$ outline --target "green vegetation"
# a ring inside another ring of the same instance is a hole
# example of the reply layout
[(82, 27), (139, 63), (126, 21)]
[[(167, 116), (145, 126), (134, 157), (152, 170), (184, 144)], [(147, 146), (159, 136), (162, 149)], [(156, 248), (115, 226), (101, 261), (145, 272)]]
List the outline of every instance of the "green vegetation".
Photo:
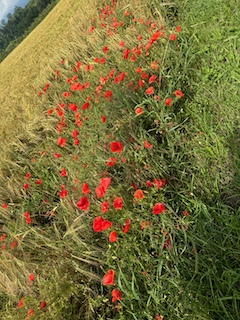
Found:
[[(89, 3), (82, 11), (89, 20), (84, 22), (69, 13), (76, 0), (68, 3), (61, 1), (56, 8), (62, 5), (69, 16), (68, 23), (71, 30), (70, 17), (80, 32), (73, 32), (67, 46), (59, 51), (58, 60), (51, 60), (51, 69), (30, 85), (25, 109), (31, 114), (30, 104), (34, 106), (36, 117), (21, 120), (24, 131), (19, 132), (12, 126), (13, 138), (8, 139), (1, 159), (0, 196), (2, 203), (0, 219), (1, 228), (0, 287), (1, 294), (0, 317), (4, 319), (126, 319), (195, 320), (240, 319), (240, 277), (239, 272), (240, 258), (239, 161), (240, 157), (238, 145), (240, 124), (239, 109), (239, 47), (240, 4), (236, 1), (216, 0), (169, 3), (153, 0), (147, 3), (143, 0), (122, 0), (117, 3), (107, 1)], [(17, 113), (22, 107), (17, 103), (11, 111)], [(53, 10), (49, 18), (63, 15)], [(44, 27), (45, 19), (40, 26)]]

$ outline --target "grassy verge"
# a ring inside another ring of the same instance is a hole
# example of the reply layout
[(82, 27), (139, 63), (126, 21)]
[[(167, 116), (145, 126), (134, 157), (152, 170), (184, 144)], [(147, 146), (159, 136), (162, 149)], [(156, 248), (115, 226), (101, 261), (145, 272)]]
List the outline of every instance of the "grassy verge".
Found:
[[(27, 100), (27, 110), (31, 110), (30, 103), (43, 112), (26, 123), (22, 134), (8, 140), (6, 159), (2, 160), (1, 197), (3, 204), (1, 211), (2, 252), (0, 259), (0, 274), (3, 305), (0, 314), (5, 319), (186, 319), (239, 319), (239, 211), (238, 207), (239, 153), (236, 142), (239, 134), (238, 95), (238, 82), (239, 44), (237, 26), (239, 7), (235, 1), (202, 3), (198, 1), (191, 4), (180, 1), (178, 5), (151, 1), (147, 4), (139, 1), (121, 1), (117, 4), (104, 2), (99, 12), (82, 26), (76, 24), (82, 39), (75, 36), (60, 53), (58, 61), (52, 61), (51, 68), (54, 72), (39, 79), (33, 85), (34, 98)], [(44, 90), (39, 90), (44, 81), (50, 85)], [(61, 10), (61, 1), (53, 10)], [(40, 310), (40, 305), (44, 300), (47, 305)], [(204, 22), (209, 26), (205, 29), (200, 27)]]

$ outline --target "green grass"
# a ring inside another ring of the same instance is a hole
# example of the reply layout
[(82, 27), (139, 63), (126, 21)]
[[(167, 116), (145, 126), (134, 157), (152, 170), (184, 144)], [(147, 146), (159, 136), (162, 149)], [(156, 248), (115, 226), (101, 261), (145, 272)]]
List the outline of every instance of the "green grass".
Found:
[[(9, 146), (9, 159), (4, 163), (1, 196), (8, 209), (1, 208), (1, 232), (7, 236), (2, 243), (7, 245), (0, 258), (0, 288), (3, 293), (0, 314), (3, 319), (26, 319), (28, 310), (35, 309), (30, 319), (155, 319), (157, 314), (165, 320), (190, 319), (194, 320), (239, 319), (239, 262), (240, 258), (239, 233), (240, 229), (239, 190), (240, 175), (238, 142), (239, 138), (239, 34), (240, 6), (237, 1), (180, 1), (171, 5), (157, 1), (120, 1), (115, 13), (117, 20), (125, 25), (116, 27), (118, 33), (109, 38), (107, 29), (99, 26), (103, 21), (96, 17), (95, 30), (83, 37), (86, 47), (74, 51), (64, 62), (54, 66), (61, 76), (48, 74), (49, 89), (34, 99), (36, 107), (45, 112), (25, 125), (29, 135), (18, 136)], [(151, 19), (165, 35), (153, 43), (147, 56), (145, 48), (153, 33), (146, 24)], [(92, 83), (82, 91), (72, 91), (71, 97), (63, 97), (64, 92), (71, 92), (67, 79), (78, 74), (77, 83)], [(136, 57), (135, 62), (123, 58), (123, 50), (136, 47), (143, 42), (142, 54)], [(98, 232), (93, 230), (94, 219), (100, 216), (113, 223), (109, 229)], [(86, 195), (90, 203), (88, 211), (79, 209), (78, 202), (83, 197), (82, 186), (86, 181), (91, 192)], [(99, 198), (95, 191), (103, 177), (112, 178), (104, 197)], [(142, 89), (139, 85), (142, 71), (162, 81), (149, 84), (147, 78)], [(72, 102), (78, 106), (83, 125), (77, 126), (75, 113), (67, 107)], [(110, 269), (115, 271), (114, 285), (103, 285), (103, 279)], [(114, 68), (115, 74), (103, 83), (100, 96), (92, 95), (100, 86), (100, 75), (105, 79)], [(123, 148), (121, 153), (111, 151), (110, 146), (113, 141), (122, 142)], [(166, 184), (159, 188), (147, 185), (147, 180), (153, 183), (155, 179), (165, 179)], [(156, 203), (164, 203), (166, 210), (159, 214), (153, 214)], [(112, 289), (121, 290), (121, 300), (112, 302)], [(118, 71), (127, 73), (121, 82), (113, 81)], [(123, 209), (115, 209), (114, 199), (122, 197)], [(73, 129), (78, 129), (79, 144), (74, 146)], [(100, 208), (103, 201), (109, 202), (108, 212), (103, 213)], [(114, 230), (117, 234), (117, 242), (109, 242), (109, 235)], [(135, 198), (135, 188), (143, 191), (143, 199)], [(24, 214), (27, 210), (34, 222), (28, 225)], [(106, 164), (108, 158), (117, 158), (116, 163), (111, 167)], [(59, 137), (66, 138), (66, 145), (62, 147), (57, 143)], [(47, 302), (46, 313), (39, 309), (42, 300)], [(131, 220), (130, 229), (123, 233), (127, 218)], [(114, 15), (109, 15), (103, 23), (112, 24)], [(90, 106), (84, 110), (80, 109), (90, 96)], [(104, 64), (94, 62), (95, 57), (107, 59)], [(25, 298), (23, 308), (16, 308), (22, 296)], [(83, 63), (77, 72), (72, 71), (79, 60)], [(28, 286), (28, 277), (33, 272), (35, 280)], [(60, 193), (66, 187), (68, 197), (60, 198)], [(184, 95), (181, 99), (173, 94), (180, 89)], [(146, 88), (153, 86), (154, 94), (146, 94)], [(103, 94), (112, 90), (112, 97), (108, 100)], [(145, 112), (139, 116), (135, 112), (140, 106)], [(85, 71), (88, 64), (94, 65), (93, 71)], [(168, 106), (164, 101), (172, 96), (172, 104)], [(18, 246), (11, 248), (12, 241), (17, 238)], [(158, 70), (151, 67), (153, 61), (158, 62)], [(169, 38), (174, 32), (178, 37), (174, 41)], [(125, 41), (124, 49), (118, 45), (121, 40)], [(131, 26), (134, 17), (137, 32)], [(102, 51), (107, 45), (109, 57)], [(60, 128), (61, 118), (65, 119), (65, 125)], [(61, 158), (55, 158), (53, 153), (61, 153)], [(67, 105), (56, 110), (58, 103)], [(153, 146), (146, 149), (146, 140)], [(63, 110), (63, 117), (58, 115), (58, 110)], [(68, 176), (60, 174), (64, 168)], [(142, 69), (141, 73), (135, 72), (138, 67)], [(11, 184), (12, 195), (7, 191)], [(35, 184), (38, 179), (43, 182), (39, 185)], [(89, 20), (88, 29), (94, 24)], [(140, 33), (144, 40), (137, 40)], [(102, 122), (102, 116), (106, 116), (106, 122)], [(143, 17), (144, 24), (137, 22)], [(181, 32), (175, 31), (180, 24)], [(26, 180), (27, 172), (32, 175)], [(30, 185), (25, 191), (25, 183)], [(124, 15), (127, 10), (131, 15)]]

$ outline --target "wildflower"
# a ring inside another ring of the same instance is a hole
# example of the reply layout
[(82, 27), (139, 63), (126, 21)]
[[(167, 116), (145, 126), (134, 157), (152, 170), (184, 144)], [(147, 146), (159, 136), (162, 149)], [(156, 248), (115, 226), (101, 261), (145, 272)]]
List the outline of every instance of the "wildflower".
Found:
[(158, 69), (157, 62), (153, 62), (152, 64), (151, 62), (151, 67), (155, 69), (156, 71)]
[(87, 183), (84, 183), (82, 187), (82, 192), (85, 194), (87, 194), (91, 192), (91, 189), (90, 191), (89, 187)]
[(93, 225), (93, 230), (97, 232), (101, 232), (102, 230), (102, 223), (104, 220), (100, 215), (98, 218), (97, 216), (94, 220)]
[(154, 80), (158, 77), (154, 75), (152, 76), (151, 76), (149, 80), (149, 84), (152, 84), (150, 83), (154, 82)]
[(121, 300), (121, 297), (122, 291), (119, 290), (119, 291), (116, 289), (115, 288), (112, 292), (112, 298), (113, 296), (112, 301), (113, 302), (115, 302), (117, 300)]
[(126, 224), (124, 228), (123, 233), (127, 233), (128, 232), (130, 228), (130, 224), (131, 220), (129, 219), (128, 218), (125, 222)]
[(74, 145), (78, 145), (79, 143), (79, 139), (76, 138), (74, 141)]
[(104, 276), (103, 281), (103, 285), (114, 285), (114, 280), (115, 274), (114, 270), (110, 269), (106, 275)]
[(124, 41), (120, 41), (119, 45), (120, 47), (124, 47)]
[(21, 298), (21, 299), (17, 307), (18, 308), (22, 308), (24, 305), (23, 300), (24, 302), (24, 298)]
[(181, 90), (177, 90), (174, 92), (175, 96), (180, 97), (180, 98), (184, 96), (184, 95)]
[(29, 281), (33, 281), (34, 279), (34, 275), (32, 274), (30, 274), (29, 279)]
[(106, 165), (111, 167), (116, 164), (117, 160), (117, 158), (108, 158), (108, 162), (107, 160)]
[(77, 203), (77, 207), (81, 209), (79, 210), (86, 210), (86, 212), (88, 212), (88, 208), (90, 204), (90, 202), (88, 200), (87, 196), (83, 196), (85, 197), (80, 198), (79, 202)]
[(73, 138), (76, 138), (78, 134), (78, 132), (75, 128), (75, 130), (73, 130)]
[(151, 224), (150, 221), (145, 221), (147, 222), (142, 222), (141, 225), (141, 229), (144, 230), (144, 228), (148, 228)]
[(108, 202), (104, 201), (101, 205), (101, 212), (104, 213), (108, 212), (109, 205)]
[(141, 200), (145, 197), (144, 196), (143, 193), (141, 189), (139, 189), (135, 192), (134, 197)]
[(146, 91), (147, 94), (149, 95), (154, 94), (153, 87), (149, 87)]
[(38, 185), (40, 185), (42, 183), (41, 179), (38, 179), (36, 183)]
[(28, 190), (29, 185), (27, 182), (24, 187), (26, 191), (27, 188)]
[(59, 137), (57, 143), (62, 147), (64, 147), (66, 144), (66, 138), (63, 138)]
[(169, 106), (171, 106), (172, 100), (171, 96), (169, 99), (168, 97), (165, 101), (165, 103)]
[(65, 198), (66, 197), (68, 192), (66, 191), (68, 190), (64, 190), (60, 192), (60, 196), (61, 198)]
[(120, 142), (112, 142), (110, 145), (110, 147), (111, 151), (115, 153), (116, 152), (121, 152), (123, 148), (123, 144)]
[(164, 211), (166, 210), (166, 209), (163, 203), (158, 203), (154, 206), (153, 210), (153, 214), (160, 214)]
[(112, 225), (112, 222), (110, 222), (106, 220), (105, 219), (102, 223), (102, 231), (109, 229)]
[(153, 148), (153, 145), (150, 145), (150, 143), (148, 141), (144, 140), (145, 146), (145, 148), (150, 148), (148, 147)]
[(67, 176), (67, 174), (65, 168), (63, 168), (61, 172), (61, 176)]
[(95, 189), (95, 191), (97, 195), (98, 198), (102, 198), (105, 194), (105, 192), (103, 186), (100, 185), (100, 186)]
[(165, 183), (166, 180), (164, 179), (158, 180), (160, 179), (155, 179), (153, 182), (158, 189), (163, 188), (161, 187), (165, 185)]
[(122, 162), (125, 163), (126, 163), (126, 159), (124, 158), (122, 158)]
[(104, 64), (106, 60), (103, 58), (101, 58), (100, 61), (101, 64)]
[(117, 240), (117, 235), (116, 231), (112, 231), (109, 235), (109, 241), (112, 242), (116, 242)]
[(106, 116), (102, 116), (102, 118), (101, 119), (104, 124), (106, 120)]
[(149, 179), (147, 182), (147, 186), (152, 187), (153, 185), (151, 181)]
[(128, 59), (129, 55), (131, 52), (131, 50), (127, 49), (124, 51), (124, 56), (123, 57), (124, 59)]
[(180, 32), (181, 31), (181, 27), (179, 25), (176, 29), (177, 32)]
[(24, 214), (24, 216), (28, 218), (30, 214), (27, 210)]
[(82, 111), (83, 110), (87, 109), (90, 105), (88, 102), (85, 102), (82, 107)]
[(46, 303), (47, 302), (43, 301), (40, 306), (40, 309), (43, 309), (46, 305)]
[(106, 54), (108, 50), (108, 47), (106, 45), (103, 49), (103, 52)]
[(183, 212), (183, 216), (188, 216), (188, 212), (184, 210)]
[(58, 158), (61, 157), (61, 154), (54, 153), (54, 157)]
[(140, 107), (138, 107), (135, 111), (135, 112), (138, 116), (143, 114), (144, 112), (144, 110)]
[(141, 73), (142, 71), (142, 70), (139, 66), (136, 70), (136, 73)]
[(171, 34), (170, 36), (170, 40), (173, 40), (174, 41), (177, 37), (175, 34)]
[(114, 201), (114, 208), (119, 209), (117, 210), (121, 210), (123, 205), (122, 200), (122, 199), (120, 196), (118, 199), (117, 197)]

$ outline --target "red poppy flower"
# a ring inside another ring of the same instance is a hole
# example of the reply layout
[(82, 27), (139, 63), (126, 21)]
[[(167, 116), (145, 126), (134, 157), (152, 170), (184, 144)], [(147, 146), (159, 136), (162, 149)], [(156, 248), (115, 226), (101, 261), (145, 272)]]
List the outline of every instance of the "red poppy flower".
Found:
[(171, 96), (169, 99), (168, 97), (165, 101), (165, 103), (169, 106), (171, 106), (172, 100)]
[(74, 141), (74, 145), (78, 145), (79, 143), (79, 139), (77, 137)]
[(121, 152), (123, 148), (123, 144), (120, 142), (112, 142), (111, 144), (110, 142), (110, 147), (111, 151), (115, 153), (116, 152)]
[(124, 47), (124, 41), (120, 41), (119, 46)]
[(117, 210), (121, 210), (123, 205), (122, 200), (122, 199), (120, 196), (118, 199), (117, 197), (114, 201), (114, 208), (119, 209)]
[(164, 187), (166, 180), (164, 179), (160, 179), (162, 180), (157, 179), (156, 178), (153, 182), (158, 189), (162, 188), (163, 185)]
[(112, 292), (112, 298), (113, 296), (112, 301), (113, 302), (115, 302), (117, 300), (121, 300), (121, 295), (122, 293), (119, 289), (119, 291), (116, 289), (115, 288)]
[(124, 56), (123, 57), (124, 59), (128, 59), (129, 55), (131, 52), (131, 50), (127, 49), (124, 51)]
[(66, 138), (63, 138), (59, 137), (57, 143), (62, 147), (64, 147), (66, 144)]
[(42, 183), (41, 179), (38, 179), (36, 183), (38, 185), (40, 185)]
[(180, 32), (181, 31), (181, 27), (179, 25), (176, 29), (177, 32)]
[(123, 233), (127, 233), (129, 231), (130, 227), (131, 220), (129, 219), (128, 218), (125, 222), (126, 224), (124, 228)]
[(152, 187), (153, 185), (151, 181), (149, 179), (147, 182), (147, 186)]
[(30, 215), (30, 214), (27, 210), (24, 214), (24, 215), (27, 219)]
[(104, 64), (106, 60), (103, 58), (101, 58), (100, 61), (101, 64)]
[(140, 107), (138, 107), (135, 111), (135, 113), (139, 116), (143, 114), (144, 112), (144, 110)]
[(160, 214), (164, 211), (166, 210), (166, 209), (163, 203), (158, 203), (154, 206), (153, 210), (153, 214)]
[(105, 191), (103, 186), (101, 185), (95, 189), (95, 191), (97, 195), (98, 198), (102, 198), (105, 194)]
[(60, 192), (60, 196), (61, 198), (65, 198), (66, 197), (68, 192), (66, 191), (68, 190), (64, 190)]
[(106, 275), (104, 276), (103, 281), (103, 285), (114, 285), (114, 280), (115, 274), (114, 270), (110, 269)]
[(145, 197), (144, 196), (143, 193), (141, 189), (139, 189), (135, 192), (134, 197), (141, 200)]
[(158, 77), (154, 75), (152, 76), (151, 76), (149, 80), (149, 84), (152, 84), (150, 83), (154, 82), (154, 80)]
[(65, 168), (63, 168), (61, 172), (61, 176), (67, 176), (67, 174)]
[(108, 158), (108, 162), (107, 160), (106, 165), (111, 167), (115, 165), (117, 161), (117, 158)]
[(112, 242), (116, 242), (117, 240), (117, 235), (116, 231), (112, 231), (109, 235), (109, 241)]
[(93, 226), (94, 231), (99, 232), (103, 231), (102, 230), (102, 222), (105, 220), (100, 216), (98, 217), (97, 217), (94, 219)]
[(87, 183), (84, 183), (82, 187), (82, 192), (85, 194), (87, 194), (91, 192), (91, 190), (89, 190), (89, 187)]
[(54, 157), (58, 158), (61, 157), (61, 154), (54, 153)]
[(25, 298), (22, 298), (19, 303), (17, 307), (17, 308), (21, 308), (25, 305), (23, 303), (24, 299)]
[(102, 231), (109, 229), (112, 225), (112, 222), (110, 222), (106, 220), (105, 219), (102, 223)]
[(136, 70), (136, 73), (141, 73), (142, 71), (142, 70), (139, 66)]
[(153, 62), (152, 64), (151, 62), (151, 67), (155, 69), (156, 71), (158, 69), (157, 62)]
[(43, 301), (40, 306), (40, 309), (43, 309), (46, 305), (46, 303), (47, 302)]
[(175, 34), (171, 34), (170, 36), (170, 40), (173, 40), (174, 41), (177, 37)]
[(24, 187), (26, 191), (27, 188), (28, 190), (29, 184), (26, 183)]
[(147, 94), (149, 95), (154, 94), (153, 87), (149, 87), (146, 91)]
[(34, 275), (32, 274), (30, 274), (29, 279), (29, 281), (33, 281), (34, 279)]
[(177, 90), (174, 92), (175, 96), (180, 97), (180, 98), (184, 96), (184, 95), (181, 90)]
[(101, 212), (104, 213), (108, 212), (109, 205), (108, 202), (104, 201), (101, 205)]
[(101, 183), (100, 184), (103, 188), (105, 192), (106, 192), (110, 184), (111, 180), (111, 178), (101, 178)]
[(82, 111), (83, 110), (87, 109), (90, 105), (88, 102), (85, 102), (82, 107)]
[(90, 202), (88, 200), (87, 196), (82, 197), (84, 198), (80, 198), (79, 202), (77, 203), (77, 207), (81, 209), (82, 210), (86, 210), (87, 213), (88, 209), (88, 206), (89, 208)]
[(106, 116), (102, 116), (102, 118), (101, 119), (104, 124), (106, 120)]
[(184, 210), (183, 212), (183, 216), (188, 216), (188, 212)]
[(152, 146), (148, 141), (144, 140), (145, 146), (145, 148), (150, 148), (148, 147), (153, 148), (153, 144)]
[(78, 132), (75, 128), (75, 130), (73, 130), (73, 138), (76, 138), (78, 134)]

